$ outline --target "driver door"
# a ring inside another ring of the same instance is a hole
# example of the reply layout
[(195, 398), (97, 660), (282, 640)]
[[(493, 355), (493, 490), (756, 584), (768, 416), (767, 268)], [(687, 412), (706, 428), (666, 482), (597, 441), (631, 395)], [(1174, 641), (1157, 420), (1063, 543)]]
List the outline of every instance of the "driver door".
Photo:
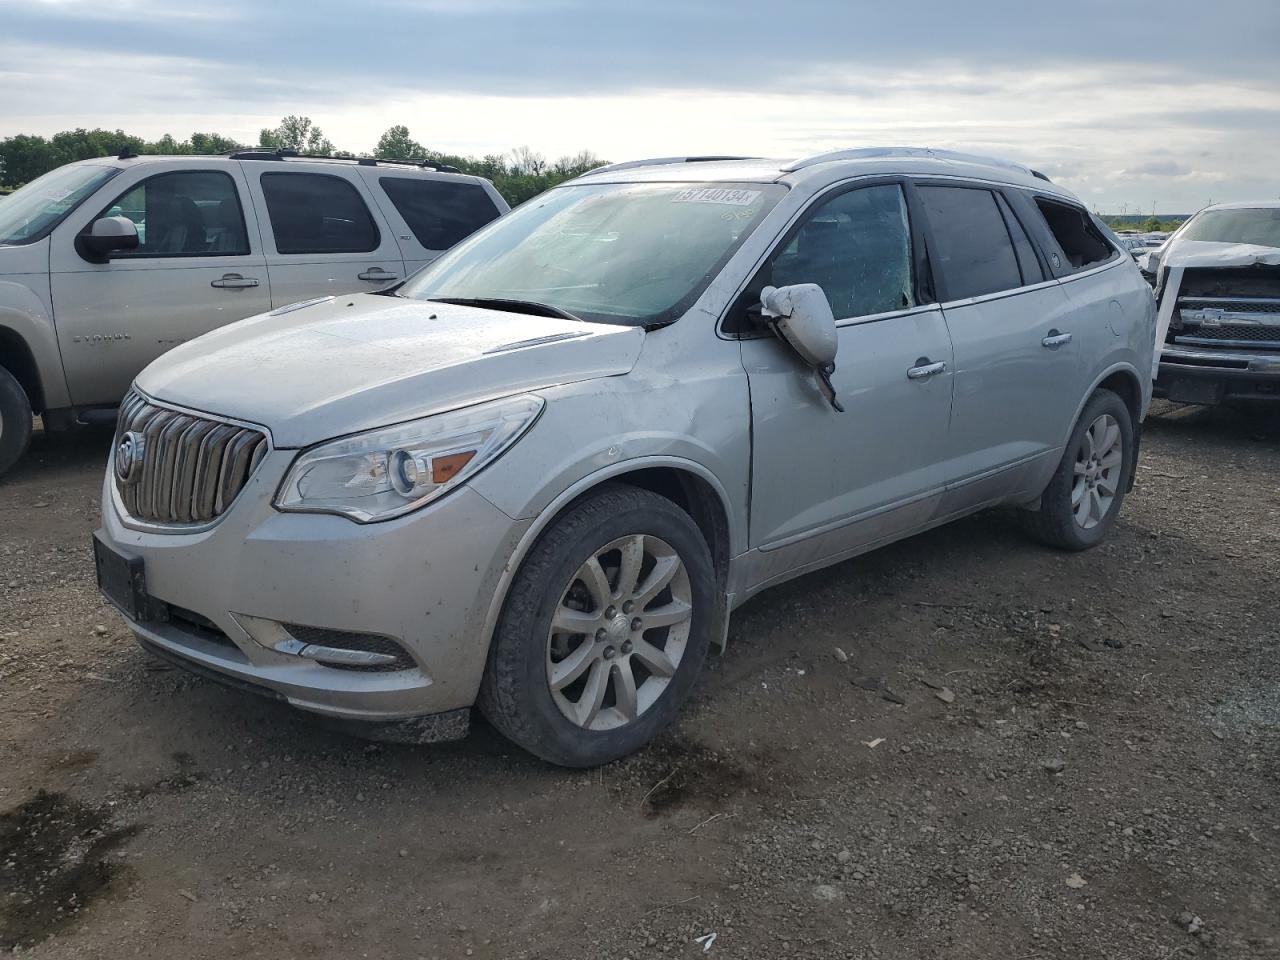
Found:
[(925, 525), (935, 514), (947, 479), (943, 466), (952, 400), (952, 345), (942, 313), (921, 280), (926, 271), (921, 235), (909, 210), (907, 188), (895, 180), (840, 189), (818, 200), (781, 242), (757, 274), (736, 307), (743, 311), (764, 286), (815, 282), (824, 289), (837, 321), (838, 349), (832, 383), (845, 412), (836, 412), (823, 395), (816, 378), (779, 339), (767, 334), (742, 340), (742, 357), (750, 385), (753, 432), (750, 544), (767, 558), (752, 589)]
[[(135, 376), (150, 362), (172, 347), (221, 326), (270, 309), (268, 277), (260, 239), (245, 218), (244, 184), (235, 163), (211, 168), (207, 160), (169, 161), (162, 166), (140, 165), (109, 182), (110, 202), (90, 201), (54, 231), (51, 250), (51, 286), (57, 336), (74, 405), (118, 404)], [(136, 224), (140, 242), (136, 250), (116, 251), (107, 263), (90, 263), (76, 250), (76, 235), (89, 230), (93, 221), (104, 216), (126, 216)]]

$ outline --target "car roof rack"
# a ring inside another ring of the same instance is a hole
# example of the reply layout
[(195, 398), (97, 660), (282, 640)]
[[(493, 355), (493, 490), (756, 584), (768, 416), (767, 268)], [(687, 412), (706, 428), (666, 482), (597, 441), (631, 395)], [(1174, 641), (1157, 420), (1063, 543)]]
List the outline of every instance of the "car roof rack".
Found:
[(385, 164), (407, 165), (444, 173), (461, 173), (460, 169), (452, 165), (435, 163), (424, 159), (410, 158), (383, 158), (329, 155), (302, 154), (297, 150), (285, 148), (247, 148), (231, 151), (222, 155), (234, 160), (277, 161), (289, 158), (299, 158), (323, 160), (333, 160), (353, 162), (363, 166), (374, 166)]
[(1022, 164), (1002, 159), (950, 150), (918, 147), (871, 147), (843, 149), (825, 152), (794, 160), (782, 167), (784, 172), (793, 172), (818, 164), (845, 160), (902, 157), (912, 157), (960, 162), (1010, 169), (1052, 183), (1046, 175)]
[(599, 167), (586, 172), (584, 176), (648, 166), (658, 166), (685, 163), (693, 163), (761, 159), (756, 157), (733, 155), (701, 155), (696, 156), (663, 157), (621, 162)]

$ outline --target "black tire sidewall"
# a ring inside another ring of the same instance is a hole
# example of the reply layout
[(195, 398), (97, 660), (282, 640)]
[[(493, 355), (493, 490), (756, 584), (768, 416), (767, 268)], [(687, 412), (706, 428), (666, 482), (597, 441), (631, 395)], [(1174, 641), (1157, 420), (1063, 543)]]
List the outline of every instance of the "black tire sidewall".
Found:
[[(614, 500), (609, 506), (622, 507), (584, 522), (580, 517), (590, 512), (591, 502), (583, 503), (556, 521), (534, 548), (513, 583), (497, 628), (489, 666), (502, 657), (514, 674), (515, 686), (506, 690), (500, 714), (518, 713), (518, 726), (484, 710), (499, 729), (533, 754), (563, 766), (582, 767), (605, 764), (639, 749), (673, 720), (695, 685), (709, 647), (716, 620), (717, 584), (708, 548), (693, 520), (671, 501), (640, 489), (614, 488), (592, 500)], [(634, 533), (658, 536), (677, 551), (689, 576), (693, 608), (686, 650), (675, 675), (657, 702), (633, 724), (611, 731), (583, 730), (565, 717), (553, 699), (546, 677), (545, 657), (552, 616), (570, 579), (589, 554), (611, 541)], [(493, 699), (482, 695), (482, 708)], [(485, 684), (494, 680), (490, 669)]]
[(32, 429), (32, 410), (29, 399), (20, 384), (7, 370), (0, 368), (0, 476), (8, 471), (21, 457), (28, 447)]
[[(1074, 429), (1058, 469), (1043, 496), (1041, 507), (1065, 541), (1061, 545), (1070, 549), (1082, 550), (1091, 548), (1106, 539), (1117, 521), (1135, 464), (1134, 428), (1130, 411), (1119, 395), (1107, 390), (1098, 390), (1086, 405)], [(1111, 415), (1119, 425), (1123, 447), (1121, 469), (1116, 495), (1106, 516), (1091, 529), (1084, 529), (1076, 522), (1070, 500), (1073, 485), (1076, 454), (1086, 432), (1097, 419), (1106, 414)]]

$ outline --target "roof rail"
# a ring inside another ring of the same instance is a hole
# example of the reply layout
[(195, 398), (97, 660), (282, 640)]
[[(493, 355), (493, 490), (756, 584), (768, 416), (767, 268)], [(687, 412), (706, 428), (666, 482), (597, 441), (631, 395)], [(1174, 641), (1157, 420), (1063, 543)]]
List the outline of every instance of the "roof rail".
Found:
[(663, 157), (629, 161), (611, 164), (588, 171), (582, 175), (587, 176), (603, 173), (648, 166), (658, 166), (685, 163), (760, 159), (756, 157), (733, 155), (703, 155), (697, 156)]
[(276, 161), (288, 158), (300, 158), (324, 160), (336, 160), (353, 162), (363, 166), (376, 166), (380, 164), (408, 165), (445, 173), (462, 173), (456, 166), (434, 163), (425, 159), (364, 157), (306, 154), (302, 154), (296, 150), (284, 148), (248, 148), (231, 151), (223, 155), (229, 159), (238, 160)]
[(852, 159), (888, 158), (895, 157), (913, 157), (992, 166), (1015, 170), (1026, 175), (1049, 181), (1048, 177), (1022, 164), (1002, 159), (949, 150), (917, 147), (871, 147), (834, 150), (795, 160), (783, 166), (782, 171), (792, 172), (822, 163)]

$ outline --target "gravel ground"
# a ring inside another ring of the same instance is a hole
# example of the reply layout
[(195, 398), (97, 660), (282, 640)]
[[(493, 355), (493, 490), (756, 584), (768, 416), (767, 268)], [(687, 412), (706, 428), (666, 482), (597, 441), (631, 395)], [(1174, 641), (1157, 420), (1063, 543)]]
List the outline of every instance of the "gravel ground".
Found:
[(56, 444), (38, 437), (32, 456), (0, 485), (0, 949), (31, 958), (649, 958), (1074, 958), (1280, 957), (1280, 586), (1280, 415), (1164, 405), (1148, 423), (1144, 461), (1115, 538), (1087, 555), (1062, 555), (1028, 544), (1001, 512), (972, 518), (768, 592), (734, 615), (728, 652), (714, 659), (679, 727), (644, 753), (599, 771), (566, 773), (521, 755), (480, 724), (466, 742), (427, 749), (368, 744), (327, 731), (283, 708), (192, 678), (145, 656), (94, 591), (88, 542), (109, 435), (93, 431)]

